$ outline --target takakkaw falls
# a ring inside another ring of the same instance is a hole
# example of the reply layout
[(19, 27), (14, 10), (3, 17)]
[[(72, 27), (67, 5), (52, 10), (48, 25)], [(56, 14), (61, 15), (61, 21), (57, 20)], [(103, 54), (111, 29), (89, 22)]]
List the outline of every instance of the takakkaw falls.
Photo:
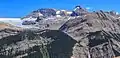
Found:
[[(0, 20), (0, 58), (119, 58), (120, 56), (120, 14), (114, 11), (106, 11), (102, 10), (94, 11), (89, 11), (83, 7), (82, 7), (78, 5), (72, 10), (60, 10), (52, 8), (42, 8), (33, 11), (27, 15), (23, 17), (19, 18), (0, 18), (0, 19), (4, 19), (3, 20)], [(18, 19), (19, 20), (14, 20), (14, 19)], [(6, 19), (6, 21), (4, 20), (5, 19)]]

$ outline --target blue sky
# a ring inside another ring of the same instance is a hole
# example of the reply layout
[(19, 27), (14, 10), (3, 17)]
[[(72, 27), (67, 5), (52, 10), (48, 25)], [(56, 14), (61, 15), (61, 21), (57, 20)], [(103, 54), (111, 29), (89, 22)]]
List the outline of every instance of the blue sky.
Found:
[(74, 6), (77, 5), (81, 5), (81, 6), (86, 8), (90, 8), (90, 10), (101, 10), (99, 9), (107, 11), (108, 9), (108, 11), (110, 10), (114, 10), (120, 12), (120, 6), (119, 8), (120, 4), (120, 0), (0, 0), (0, 17), (22, 17), (28, 14), (32, 11), (40, 8), (53, 8), (60, 9), (73, 10)]

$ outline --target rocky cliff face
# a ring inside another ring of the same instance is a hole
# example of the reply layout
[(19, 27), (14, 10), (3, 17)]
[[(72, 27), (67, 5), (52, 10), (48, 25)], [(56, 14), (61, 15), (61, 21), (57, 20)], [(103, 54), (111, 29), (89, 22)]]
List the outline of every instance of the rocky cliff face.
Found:
[(38, 20), (35, 25), (36, 26), (40, 27), (39, 28), (35, 29), (21, 29), (23, 28), (13, 29), (16, 27), (8, 28), (0, 29), (0, 58), (111, 58), (115, 57), (120, 56), (120, 20), (118, 15), (116, 14), (111, 14), (111, 12), (105, 12), (101, 10), (100, 11), (94, 12), (86, 12), (85, 15), (83, 11), (81, 11), (78, 12), (84, 15), (71, 16), (55, 17), (50, 17), (39, 19)]
[(70, 20), (65, 23), (60, 29), (62, 31), (66, 33), (70, 36), (77, 41), (77, 43), (74, 47), (73, 52), (73, 57), (78, 58), (112, 58), (114, 56), (118, 56), (120, 55), (119, 50), (120, 52), (119, 48), (120, 50), (119, 43), (119, 39), (120, 27), (118, 23), (119, 23), (119, 19), (116, 19), (118, 18), (112, 16), (109, 14), (102, 12), (104, 11), (100, 11), (98, 12), (93, 13), (89, 14), (88, 14), (84, 16), (73, 19)]

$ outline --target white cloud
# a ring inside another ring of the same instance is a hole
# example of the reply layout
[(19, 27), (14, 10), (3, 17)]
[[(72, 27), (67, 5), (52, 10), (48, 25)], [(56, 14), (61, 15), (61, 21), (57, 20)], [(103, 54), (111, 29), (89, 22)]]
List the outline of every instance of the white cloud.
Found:
[(88, 10), (92, 8), (88, 7), (86, 7), (87, 10), (88, 8)]
[(116, 12), (117, 15), (120, 13)]

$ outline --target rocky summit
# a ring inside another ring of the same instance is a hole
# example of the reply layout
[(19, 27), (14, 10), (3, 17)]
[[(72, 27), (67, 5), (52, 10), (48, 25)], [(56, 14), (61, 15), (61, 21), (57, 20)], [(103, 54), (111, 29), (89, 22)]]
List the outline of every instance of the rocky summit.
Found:
[[(27, 20), (28, 22), (26, 23), (29, 23), (24, 25), (29, 26), (35, 26), (31, 28), (26, 28), (13, 26), (4, 24), (0, 24), (0, 58), (116, 58), (120, 56), (120, 14), (116, 14), (116, 12), (112, 11), (104, 11), (102, 10), (90, 12), (83, 8), (77, 5), (73, 11), (50, 9), (51, 8), (45, 9), (40, 9), (36, 11), (34, 11), (30, 14), (22, 18), (22, 20)], [(30, 19), (35, 19), (34, 20), (34, 24), (32, 23), (31, 25), (29, 22)], [(5, 27), (10, 27), (8, 28)], [(39, 27), (37, 28), (34, 27)]]

